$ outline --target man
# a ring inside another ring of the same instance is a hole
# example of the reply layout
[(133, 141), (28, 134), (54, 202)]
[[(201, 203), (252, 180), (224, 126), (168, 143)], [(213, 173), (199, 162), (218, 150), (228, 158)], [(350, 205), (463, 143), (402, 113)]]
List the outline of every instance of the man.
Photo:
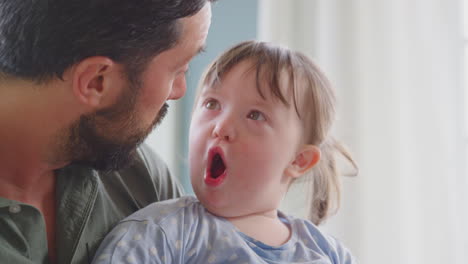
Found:
[(175, 100), (183, 96), (186, 88), (185, 75), (189, 61), (203, 48), (211, 20), (211, 0), (74, 0), (22, 1), (0, 0), (0, 263), (86, 263), (91, 260), (102, 238), (119, 220), (150, 203), (179, 196), (180, 192), (177, 183), (170, 177), (166, 167), (146, 146), (138, 147), (154, 126), (160, 122), (167, 110), (166, 100)]

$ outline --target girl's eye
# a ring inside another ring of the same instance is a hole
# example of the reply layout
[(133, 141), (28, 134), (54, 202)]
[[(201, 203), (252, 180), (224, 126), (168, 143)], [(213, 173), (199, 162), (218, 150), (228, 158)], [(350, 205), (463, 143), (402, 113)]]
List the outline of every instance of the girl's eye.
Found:
[(266, 120), (264, 115), (260, 112), (256, 110), (254, 110), (250, 112), (247, 117), (250, 119), (258, 121), (264, 121)]
[(219, 104), (216, 100), (212, 99), (209, 100), (204, 103), (204, 107), (207, 109), (211, 110), (215, 110), (219, 109)]

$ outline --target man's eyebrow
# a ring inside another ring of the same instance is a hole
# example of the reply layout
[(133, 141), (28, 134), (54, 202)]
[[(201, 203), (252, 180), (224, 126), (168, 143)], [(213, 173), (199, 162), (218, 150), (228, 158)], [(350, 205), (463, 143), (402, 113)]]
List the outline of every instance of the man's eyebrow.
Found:
[(184, 64), (191, 60), (195, 57), (201, 53), (205, 52), (206, 50), (206, 45), (202, 45), (204, 46), (199, 47), (195, 54), (191, 55), (193, 56), (188, 57), (181, 61), (183, 62), (180, 63), (184, 63)]

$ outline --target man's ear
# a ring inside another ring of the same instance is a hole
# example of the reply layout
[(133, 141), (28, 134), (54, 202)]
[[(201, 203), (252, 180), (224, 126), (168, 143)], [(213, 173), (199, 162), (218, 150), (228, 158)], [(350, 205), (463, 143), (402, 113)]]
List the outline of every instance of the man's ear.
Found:
[(290, 164), (286, 170), (287, 174), (288, 175), (294, 178), (297, 178), (301, 176), (311, 169), (319, 162), (321, 155), (320, 149), (313, 145), (303, 145), (297, 153), (295, 158)]
[(113, 90), (110, 85), (112, 78), (118, 77), (116, 66), (117, 66), (110, 58), (99, 56), (87, 58), (81, 61), (73, 67), (72, 78), (73, 92), (80, 102), (92, 108), (99, 108), (104, 104), (106, 104), (105, 100), (107, 100), (114, 97), (113, 93), (118, 92)]

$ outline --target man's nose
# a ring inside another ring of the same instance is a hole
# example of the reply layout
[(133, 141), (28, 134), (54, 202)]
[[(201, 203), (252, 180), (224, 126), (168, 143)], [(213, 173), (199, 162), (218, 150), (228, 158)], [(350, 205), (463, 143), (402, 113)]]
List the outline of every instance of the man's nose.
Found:
[(179, 77), (175, 80), (174, 81), (171, 92), (168, 97), (168, 100), (177, 100), (184, 96), (186, 91), (186, 80), (185, 75)]

